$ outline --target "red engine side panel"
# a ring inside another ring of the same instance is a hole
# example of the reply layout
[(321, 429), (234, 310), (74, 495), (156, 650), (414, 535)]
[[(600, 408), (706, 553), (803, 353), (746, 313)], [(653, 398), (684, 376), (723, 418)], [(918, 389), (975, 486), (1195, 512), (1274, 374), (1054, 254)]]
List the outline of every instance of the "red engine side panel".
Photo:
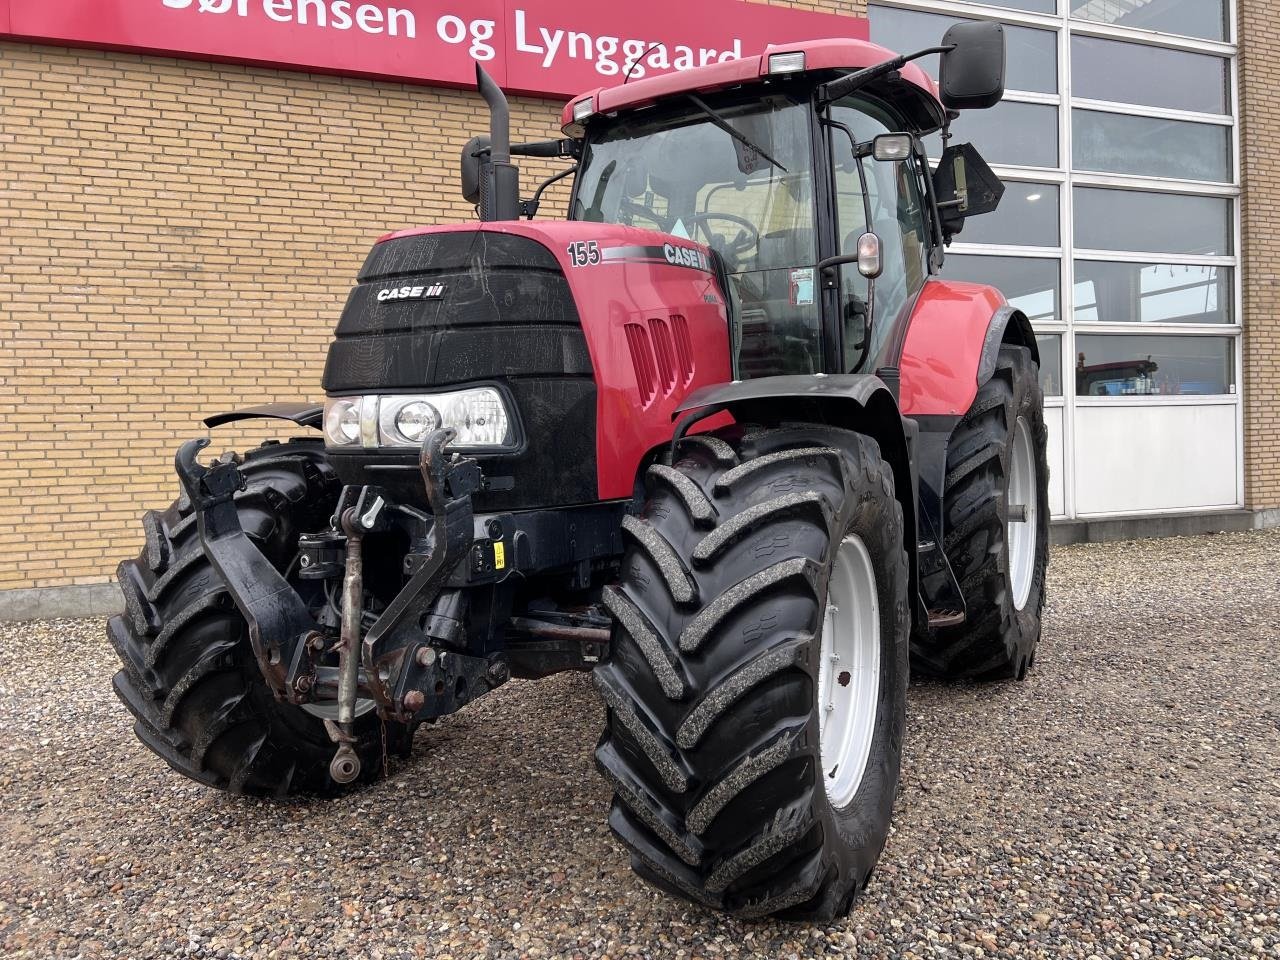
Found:
[(1006, 302), (1002, 294), (990, 286), (933, 279), (927, 282), (913, 311), (900, 363), (900, 408), (907, 416), (962, 415), (970, 408), (978, 390), (977, 375), (985, 338), (993, 316)]
[(574, 294), (593, 365), (597, 390), (597, 431), (596, 444), (599, 496), (603, 501), (631, 497), (640, 463), (649, 451), (671, 439), (674, 412), (687, 394), (698, 388), (731, 380), (729, 332), (726, 307), (704, 246), (652, 231), (599, 223), (517, 221), (422, 228), (388, 235), (384, 240), (416, 234), (474, 229), (522, 235), (543, 245), (556, 256)]

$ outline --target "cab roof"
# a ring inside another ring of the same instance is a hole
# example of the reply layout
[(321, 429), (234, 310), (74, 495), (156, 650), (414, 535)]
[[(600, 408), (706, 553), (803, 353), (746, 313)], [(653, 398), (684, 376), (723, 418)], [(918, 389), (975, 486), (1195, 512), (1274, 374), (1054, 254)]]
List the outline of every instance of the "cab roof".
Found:
[[(620, 111), (648, 106), (685, 93), (710, 93), (770, 78), (769, 57), (778, 54), (805, 52), (805, 74), (826, 71), (852, 72), (881, 63), (894, 57), (894, 52), (873, 43), (854, 39), (832, 38), (770, 45), (759, 55), (641, 79), (609, 87), (603, 87), (575, 97), (566, 105), (562, 114), (562, 125), (567, 134), (574, 125), (573, 113), (575, 105), (590, 98), (594, 103), (593, 114), (612, 114)], [(892, 98), (902, 103), (918, 122), (918, 133), (929, 132), (945, 124), (946, 112), (940, 101), (936, 83), (913, 61), (899, 70), (903, 82), (893, 85)], [(789, 73), (775, 76), (796, 77), (801, 73)], [(884, 91), (884, 83), (872, 88)]]

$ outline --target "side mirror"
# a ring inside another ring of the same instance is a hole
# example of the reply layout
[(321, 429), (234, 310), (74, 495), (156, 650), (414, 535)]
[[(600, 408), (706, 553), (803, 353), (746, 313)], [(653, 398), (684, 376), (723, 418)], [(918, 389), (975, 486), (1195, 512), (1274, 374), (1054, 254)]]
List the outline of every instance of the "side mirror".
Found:
[(462, 196), (469, 204), (476, 205), (480, 202), (481, 182), (481, 154), (490, 151), (490, 137), (478, 136), (468, 141), (462, 149), (460, 175)]
[(1006, 58), (1004, 27), (997, 22), (974, 21), (954, 24), (944, 35), (942, 46), (952, 48), (941, 55), (940, 94), (943, 105), (952, 110), (983, 109), (996, 105), (1004, 97)]
[(971, 144), (951, 145), (945, 150), (933, 175), (934, 191), (944, 239), (949, 242), (952, 236), (961, 232), (966, 218), (996, 211), (1005, 190), (1003, 183)]
[(883, 272), (883, 261), (880, 237), (873, 232), (866, 232), (859, 237), (857, 245), (857, 262), (859, 273), (865, 278), (872, 280), (877, 279)]

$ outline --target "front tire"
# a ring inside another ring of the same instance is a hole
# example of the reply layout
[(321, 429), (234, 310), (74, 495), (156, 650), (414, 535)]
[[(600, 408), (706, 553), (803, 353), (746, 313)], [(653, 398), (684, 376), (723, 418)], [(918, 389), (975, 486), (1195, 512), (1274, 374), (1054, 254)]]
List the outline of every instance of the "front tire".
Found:
[[(609, 826), (630, 850), (636, 873), (671, 893), (744, 916), (828, 920), (844, 913), (869, 879), (886, 840), (898, 781), (905, 712), (910, 611), (902, 509), (895, 497), (892, 471), (868, 437), (826, 428), (766, 430), (738, 439), (731, 433), (686, 438), (675, 467), (650, 467), (645, 515), (627, 520), (628, 548), (620, 585), (605, 592), (615, 620), (612, 658), (595, 670), (595, 682), (608, 709), (607, 726), (596, 752), (598, 767), (615, 788)], [(851, 607), (846, 616), (828, 609), (831, 600)], [(834, 654), (849, 657), (848, 663), (822, 662)]]
[[(142, 743), (187, 778), (230, 793), (283, 798), (298, 794), (332, 796), (349, 789), (333, 780), (328, 767), (336, 749), (318, 718), (297, 706), (276, 701), (260, 672), (249, 643), (247, 625), (201, 547), (192, 508), (185, 495), (164, 512), (149, 512), (142, 520), (147, 544), (138, 559), (122, 562), (117, 573), (127, 610), (109, 621), (106, 634), (124, 665), (114, 678), (113, 689), (135, 717), (134, 731)], [(268, 444), (250, 453), (240, 468), (248, 486), (235, 500), (243, 529), (269, 560), (285, 575), (296, 557), (298, 534), (325, 528), (340, 487), (319, 443), (297, 441), (282, 445)], [(355, 747), (363, 764), (359, 784), (377, 778), (388, 750), (400, 749), (409, 733), (404, 727), (383, 728), (375, 715), (357, 719)]]

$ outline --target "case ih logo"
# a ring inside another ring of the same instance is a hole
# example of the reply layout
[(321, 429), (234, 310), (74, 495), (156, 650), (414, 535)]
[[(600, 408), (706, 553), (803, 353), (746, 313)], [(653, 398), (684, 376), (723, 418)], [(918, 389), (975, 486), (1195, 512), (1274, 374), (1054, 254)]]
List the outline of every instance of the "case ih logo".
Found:
[(406, 286), (390, 288), (385, 288), (378, 292), (376, 299), (381, 302), (423, 299), (434, 299), (442, 297), (446, 289), (444, 284)]
[(669, 243), (664, 246), (663, 251), (667, 262), (674, 265), (692, 267), (705, 271), (710, 272), (711, 268), (709, 260), (705, 253), (698, 249), (694, 248), (678, 246)]
[(507, 92), (568, 97), (620, 79), (629, 71), (632, 79), (736, 59), (761, 52), (765, 46), (821, 37), (868, 38), (865, 19), (802, 11), (743, 0), (647, 0), (645, 4), (585, 3), (576, 0), (53, 0), (0, 0), (0, 36), (140, 51), (473, 88), (475, 62), (480, 62)]

